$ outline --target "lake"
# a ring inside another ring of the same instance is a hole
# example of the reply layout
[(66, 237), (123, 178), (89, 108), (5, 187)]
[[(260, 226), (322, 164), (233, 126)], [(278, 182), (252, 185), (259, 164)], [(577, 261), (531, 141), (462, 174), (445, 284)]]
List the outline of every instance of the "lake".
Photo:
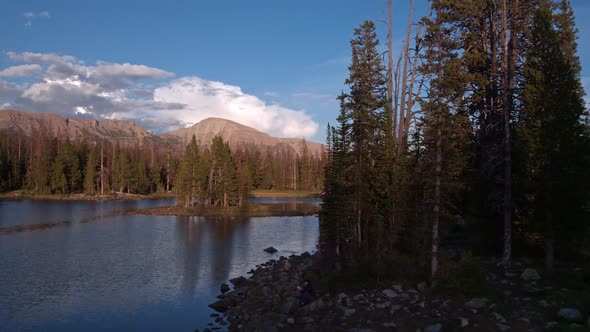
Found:
[[(213, 311), (206, 306), (215, 300), (221, 283), (245, 273), (257, 265), (272, 258), (315, 250), (318, 240), (318, 220), (316, 216), (294, 217), (267, 217), (249, 218), (227, 217), (210, 218), (132, 215), (120, 215), (121, 210), (172, 205), (173, 199), (128, 201), (56, 201), (0, 200), (0, 331), (45, 330), (73, 331), (86, 330), (175, 330), (193, 331), (197, 328), (202, 329), (213, 320), (209, 316)], [(297, 199), (296, 203), (277, 200), (277, 204), (318, 204), (318, 199), (306, 200)], [(262, 250), (272, 245), (280, 251), (271, 255)]]

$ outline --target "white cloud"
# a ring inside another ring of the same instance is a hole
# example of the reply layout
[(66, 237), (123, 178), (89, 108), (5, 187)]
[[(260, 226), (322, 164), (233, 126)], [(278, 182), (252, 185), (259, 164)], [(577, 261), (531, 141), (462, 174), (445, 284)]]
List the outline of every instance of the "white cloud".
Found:
[[(317, 133), (318, 125), (305, 111), (289, 109), (278, 104), (266, 102), (255, 96), (246, 94), (239, 87), (206, 80), (196, 77), (187, 77), (168, 81), (174, 74), (164, 70), (139, 64), (98, 62), (94, 65), (88, 65), (75, 57), (51, 53), (7, 52), (8, 59), (25, 64), (4, 69), (0, 74), (9, 77), (25, 77), (14, 82), (0, 80), (0, 95), (12, 108), (29, 111), (53, 113), (69, 116), (75, 115), (100, 119), (122, 119), (131, 120), (155, 132), (169, 131), (188, 124), (193, 124), (209, 117), (218, 117), (230, 119), (276, 136), (285, 137), (312, 137)], [(272, 92), (266, 96), (279, 95)]]
[(19, 96), (24, 90), (25, 89), (16, 84), (0, 80), (0, 98), (13, 98)]
[(319, 125), (310, 116), (303, 111), (292, 110), (276, 104), (267, 104), (257, 97), (243, 93), (239, 87), (225, 84), (221, 82), (208, 81), (197, 77), (185, 77), (171, 82), (167, 85), (156, 89), (154, 93), (154, 100), (168, 103), (172, 102), (186, 104), (184, 109), (167, 111), (166, 114), (186, 123), (196, 123), (208, 117), (218, 117), (230, 119), (276, 136), (285, 137), (310, 137), (316, 134)]
[(30, 12), (26, 12), (22, 15), (26, 18), (25, 26), (30, 26), (32, 25), (32, 21), (38, 18), (46, 18), (46, 19), (50, 18), (50, 15), (48, 11), (33, 12), (29, 11)]
[(157, 80), (171, 77), (175, 74), (163, 70), (143, 65), (135, 65), (127, 63), (121, 64), (100, 63), (95, 67), (88, 69), (87, 74), (88, 80), (109, 89), (118, 89), (133, 86), (134, 82), (146, 80)]
[(66, 55), (64, 56), (58, 55), (54, 53), (41, 53), (25, 52), (21, 53), (11, 52), (6, 52), (6, 54), (11, 60), (19, 62), (31, 63), (48, 64), (53, 64), (76, 63), (82, 63), (74, 57)]
[(30, 64), (26, 65), (20, 65), (9, 67), (1, 71), (0, 72), (0, 76), (11, 77), (22, 77), (34, 75), (42, 70), (41, 66), (37, 64)]

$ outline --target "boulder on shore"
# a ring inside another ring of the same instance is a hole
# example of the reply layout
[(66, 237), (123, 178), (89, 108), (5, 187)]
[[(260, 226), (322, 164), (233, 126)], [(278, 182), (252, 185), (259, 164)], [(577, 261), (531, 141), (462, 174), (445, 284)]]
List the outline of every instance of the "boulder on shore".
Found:
[(222, 283), (220, 286), (220, 290), (222, 294), (224, 294), (230, 290), (230, 288), (226, 283)]
[(248, 280), (245, 277), (241, 276), (240, 277), (234, 278), (230, 280), (230, 284), (231, 282), (233, 284), (235, 288), (239, 287), (244, 284), (247, 283)]
[(208, 305), (208, 306), (217, 311), (223, 313), (233, 306), (233, 304), (231, 300), (226, 298), (224, 299), (222, 299)]
[(558, 313), (558, 317), (568, 321), (581, 321), (582, 319), (582, 315), (580, 311), (578, 309), (574, 308), (561, 308)]
[(535, 281), (540, 279), (540, 277), (538, 273), (535, 269), (529, 268), (528, 268), (524, 270), (520, 277), (522, 279), (526, 281)]

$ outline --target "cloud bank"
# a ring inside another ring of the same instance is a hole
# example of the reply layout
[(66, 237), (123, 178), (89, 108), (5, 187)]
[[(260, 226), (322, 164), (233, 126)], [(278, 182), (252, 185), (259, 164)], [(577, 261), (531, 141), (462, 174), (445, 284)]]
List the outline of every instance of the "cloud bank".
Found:
[(243, 93), (240, 87), (225, 84), (221, 82), (208, 81), (197, 77), (185, 77), (173, 81), (166, 85), (156, 89), (154, 93), (154, 101), (166, 103), (177, 102), (187, 105), (183, 108), (172, 112), (175, 118), (181, 118), (190, 123), (196, 123), (208, 117), (218, 117), (230, 119), (235, 121), (279, 137), (311, 137), (317, 132), (318, 124), (308, 115), (303, 111), (292, 110), (276, 104), (267, 104), (257, 97)]
[(196, 77), (182, 77), (174, 79), (174, 73), (140, 64), (97, 62), (91, 66), (72, 56), (49, 53), (7, 52), (6, 56), (17, 64), (0, 70), (0, 100), (0, 108), (61, 114), (66, 117), (82, 116), (99, 119), (120, 119), (131, 120), (156, 133), (166, 132), (184, 126), (196, 123), (208, 117), (227, 118), (279, 137), (311, 137), (317, 133), (318, 125), (304, 110), (293, 110), (274, 103), (268, 103), (255, 96), (244, 93), (240, 87)]

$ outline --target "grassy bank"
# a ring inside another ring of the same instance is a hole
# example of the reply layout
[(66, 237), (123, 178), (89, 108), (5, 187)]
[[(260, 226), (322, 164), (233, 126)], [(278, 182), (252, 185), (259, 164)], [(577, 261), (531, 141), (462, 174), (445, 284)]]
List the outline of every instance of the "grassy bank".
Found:
[(294, 190), (256, 190), (251, 192), (251, 196), (258, 198), (294, 198), (315, 197), (319, 197), (322, 193), (318, 191)]
[(83, 200), (90, 201), (117, 200), (132, 200), (147, 199), (170, 198), (176, 197), (170, 193), (158, 193), (147, 195), (120, 193), (113, 193), (102, 195), (87, 195), (82, 193), (61, 195), (59, 194), (36, 194), (29, 192), (20, 190), (10, 192), (0, 193), (0, 199), (21, 199), (44, 200), (67, 201)]

